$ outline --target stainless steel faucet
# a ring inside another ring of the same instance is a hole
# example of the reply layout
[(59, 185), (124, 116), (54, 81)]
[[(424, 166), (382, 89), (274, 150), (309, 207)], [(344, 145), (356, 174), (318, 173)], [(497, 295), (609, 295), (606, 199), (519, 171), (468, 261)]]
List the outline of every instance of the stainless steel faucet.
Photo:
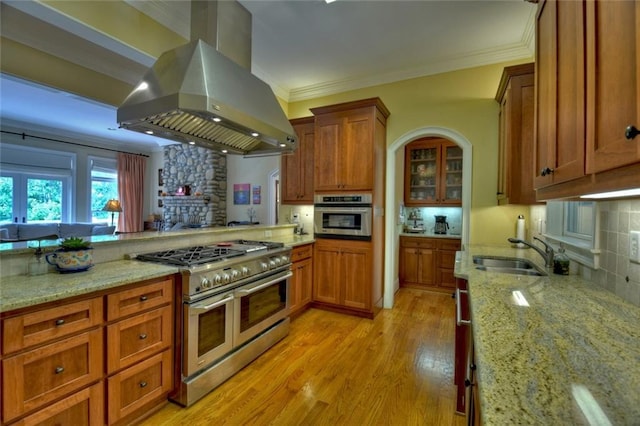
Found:
[(542, 256), (545, 261), (545, 267), (550, 268), (553, 266), (554, 252), (553, 248), (544, 241), (536, 237), (533, 239), (540, 241), (545, 247), (544, 251), (533, 244), (528, 242), (521, 239), (513, 238), (508, 238), (508, 241), (515, 244), (520, 243), (524, 244), (532, 248), (538, 252)]

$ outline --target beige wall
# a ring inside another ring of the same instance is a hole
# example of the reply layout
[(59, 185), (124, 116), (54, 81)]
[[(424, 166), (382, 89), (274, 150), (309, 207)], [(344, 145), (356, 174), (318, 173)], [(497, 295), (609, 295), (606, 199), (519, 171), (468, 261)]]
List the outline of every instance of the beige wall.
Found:
[[(404, 135), (417, 129), (428, 127), (438, 127), (450, 129), (460, 134), (470, 141), (473, 147), (473, 152), (470, 242), (488, 244), (504, 244), (507, 238), (515, 233), (515, 222), (518, 214), (527, 214), (528, 208), (524, 206), (496, 206), (497, 179), (498, 105), (494, 98), (503, 68), (514, 63), (510, 62), (452, 72), (347, 92), (311, 100), (290, 103), (287, 108), (292, 119), (311, 115), (309, 108), (371, 97), (380, 97), (391, 112), (387, 127), (387, 144), (391, 145)], [(402, 175), (398, 171), (394, 187), (398, 204), (402, 199)]]

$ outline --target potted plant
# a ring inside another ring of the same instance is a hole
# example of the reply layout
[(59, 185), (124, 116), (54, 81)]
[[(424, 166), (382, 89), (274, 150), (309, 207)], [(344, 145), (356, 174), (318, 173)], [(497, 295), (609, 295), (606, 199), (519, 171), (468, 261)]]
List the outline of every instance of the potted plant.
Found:
[(48, 263), (55, 266), (59, 272), (78, 272), (87, 270), (93, 266), (92, 248), (89, 241), (85, 241), (82, 237), (69, 237), (62, 240), (59, 244), (59, 248), (55, 251), (46, 255), (45, 258)]

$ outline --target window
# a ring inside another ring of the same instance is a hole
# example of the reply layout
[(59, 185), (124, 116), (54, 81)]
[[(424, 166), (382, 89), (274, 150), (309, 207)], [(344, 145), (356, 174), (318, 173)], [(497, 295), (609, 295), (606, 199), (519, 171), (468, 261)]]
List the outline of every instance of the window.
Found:
[(3, 171), (1, 179), (2, 193), (0, 203), (0, 221), (20, 223), (33, 222), (56, 222), (67, 221), (69, 213), (67, 206), (69, 197), (70, 177), (41, 174)]
[(581, 264), (597, 269), (599, 260), (598, 234), (597, 203), (590, 201), (549, 201), (546, 207), (546, 229), (545, 236), (546, 240), (557, 247), (562, 243), (569, 257)]
[(102, 210), (106, 203), (111, 199), (118, 199), (117, 182), (117, 167), (116, 160), (100, 158), (90, 158), (91, 170), (91, 199), (90, 201), (92, 222), (101, 222), (110, 221), (111, 217), (111, 213)]

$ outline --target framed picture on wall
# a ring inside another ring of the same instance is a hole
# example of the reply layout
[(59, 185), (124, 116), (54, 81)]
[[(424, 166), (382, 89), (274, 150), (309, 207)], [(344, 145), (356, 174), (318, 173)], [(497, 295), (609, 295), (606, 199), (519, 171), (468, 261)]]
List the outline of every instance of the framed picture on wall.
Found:
[(248, 183), (244, 184), (234, 184), (234, 204), (239, 205), (243, 205), (250, 204), (250, 191), (251, 185)]
[(255, 186), (253, 187), (252, 198), (253, 204), (261, 204), (261, 186)]

